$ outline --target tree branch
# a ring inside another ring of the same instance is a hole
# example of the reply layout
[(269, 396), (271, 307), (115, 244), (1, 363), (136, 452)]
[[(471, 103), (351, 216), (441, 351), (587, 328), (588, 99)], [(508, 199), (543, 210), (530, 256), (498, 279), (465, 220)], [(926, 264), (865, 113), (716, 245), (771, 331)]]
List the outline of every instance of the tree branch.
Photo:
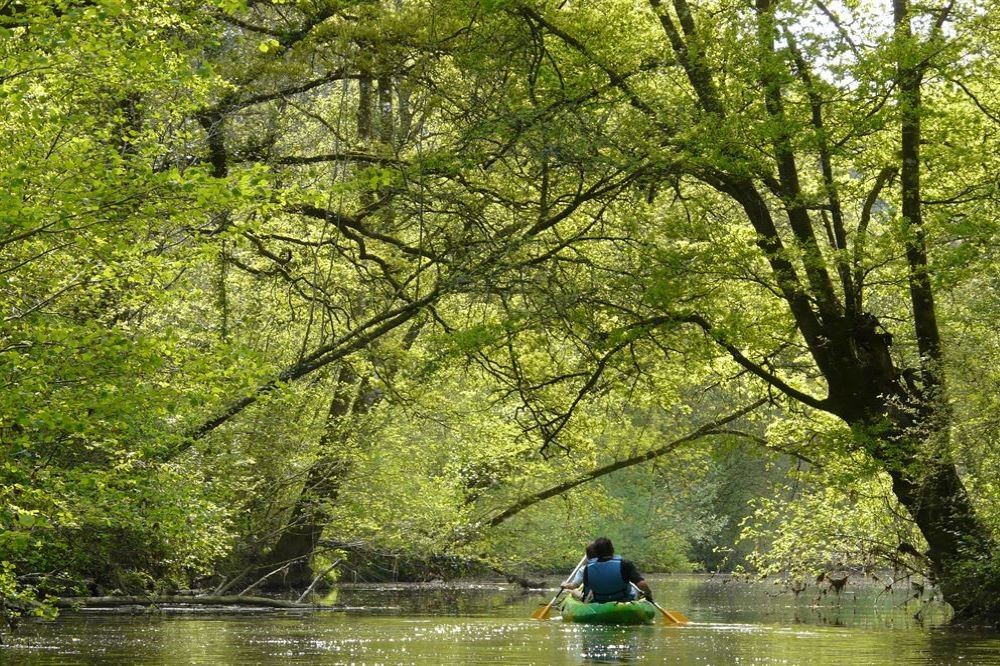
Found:
[(378, 338), (408, 321), (421, 312), (423, 308), (441, 296), (442, 287), (437, 287), (422, 298), (411, 301), (400, 307), (377, 315), (330, 343), (319, 347), (296, 363), (288, 367), (271, 380), (256, 387), (253, 392), (231, 403), (214, 416), (186, 432), (182, 442), (168, 451), (164, 457), (169, 460), (190, 448), (194, 442), (204, 437), (257, 401), (260, 397), (277, 389), (281, 384), (295, 380), (345, 357), (363, 348)]
[(649, 4), (659, 19), (672, 48), (688, 79), (703, 109), (707, 112), (722, 117), (725, 113), (713, 80), (699, 50), (692, 51), (689, 45), (695, 41), (696, 31), (690, 9), (685, 0), (674, 0), (674, 6), (685, 34), (687, 41), (683, 38), (671, 19), (667, 10), (662, 4), (661, 0), (649, 0)]
[(784, 394), (808, 406), (821, 410), (826, 411), (828, 406), (825, 400), (817, 398), (792, 387), (786, 382), (745, 356), (741, 350), (721, 336), (703, 316), (695, 314), (676, 317), (669, 317), (668, 321), (681, 321), (695, 324), (701, 328), (720, 346), (727, 351), (736, 362), (747, 370)]
[(772, 144), (777, 164), (782, 198), (793, 233), (805, 255), (803, 259), (805, 273), (811, 289), (826, 323), (834, 323), (842, 313), (818, 242), (808, 212), (804, 206), (796, 159), (792, 147), (790, 124), (785, 113), (781, 80), (775, 73), (780, 62), (779, 57), (775, 50), (776, 22), (775, 10), (770, 0), (756, 0), (758, 42), (761, 49), (760, 82), (768, 115), (775, 121), (774, 126)]
[(863, 309), (863, 292), (865, 273), (862, 267), (863, 253), (872, 212), (881, 192), (887, 184), (898, 172), (898, 168), (894, 166), (887, 166), (882, 169), (876, 177), (875, 181), (863, 204), (854, 244), (852, 261), (854, 268), (855, 302), (859, 312)]
[(817, 138), (824, 185), (826, 190), (832, 222), (833, 241), (832, 246), (835, 251), (835, 261), (845, 297), (845, 309), (849, 320), (855, 316), (858, 308), (854, 298), (855, 293), (849, 263), (843, 251), (848, 247), (841, 203), (833, 171), (831, 151), (823, 118), (823, 102), (804, 56), (798, 46), (792, 31), (785, 27), (784, 34), (795, 63), (798, 75), (804, 86), (810, 103), (811, 121)]
[(486, 524), (490, 527), (496, 527), (531, 506), (549, 498), (560, 495), (574, 488), (617, 471), (666, 455), (682, 445), (716, 433), (723, 426), (742, 417), (767, 403), (768, 399), (764, 398), (756, 401), (712, 422), (701, 426), (683, 436), (650, 451), (594, 469), (580, 477), (567, 481), (525, 497), (492, 518)]

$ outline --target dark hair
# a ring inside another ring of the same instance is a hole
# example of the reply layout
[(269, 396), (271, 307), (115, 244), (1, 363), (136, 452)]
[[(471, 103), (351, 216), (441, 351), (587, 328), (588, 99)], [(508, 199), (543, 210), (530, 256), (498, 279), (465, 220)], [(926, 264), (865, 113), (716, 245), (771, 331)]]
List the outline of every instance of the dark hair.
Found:
[(606, 537), (600, 537), (595, 539), (592, 545), (595, 556), (599, 558), (610, 557), (614, 555), (614, 548), (611, 540)]
[(587, 559), (592, 559), (597, 557), (594, 548), (594, 541), (586, 545), (585, 551)]

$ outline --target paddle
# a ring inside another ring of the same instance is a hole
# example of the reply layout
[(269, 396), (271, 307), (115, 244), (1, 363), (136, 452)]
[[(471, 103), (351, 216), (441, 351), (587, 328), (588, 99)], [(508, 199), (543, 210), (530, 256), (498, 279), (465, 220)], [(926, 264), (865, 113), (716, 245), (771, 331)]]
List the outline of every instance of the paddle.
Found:
[[(688, 618), (678, 611), (668, 611), (651, 599), (646, 599), (659, 610), (663, 617), (666, 624), (686, 624), (689, 622)], [(640, 594), (645, 595), (645, 593), (634, 583), (630, 581), (630, 585)]]
[[(559, 590), (548, 604), (534, 611), (531, 616), (533, 619), (542, 620), (548, 619), (551, 609), (553, 605), (564, 590), (561, 586)], [(579, 569), (588, 561), (585, 555), (564, 582), (567, 583), (572, 580)]]

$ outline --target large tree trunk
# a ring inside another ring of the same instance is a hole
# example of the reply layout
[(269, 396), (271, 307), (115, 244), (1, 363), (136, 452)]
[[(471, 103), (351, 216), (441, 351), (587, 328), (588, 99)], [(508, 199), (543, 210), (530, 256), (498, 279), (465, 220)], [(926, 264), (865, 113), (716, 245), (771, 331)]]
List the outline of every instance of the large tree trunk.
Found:
[(307, 587), (313, 580), (312, 558), (330, 518), (329, 509), (337, 500), (344, 479), (351, 469), (352, 459), (350, 442), (352, 421), (351, 417), (366, 413), (375, 399), (348, 365), (344, 364), (340, 369), (320, 443), (318, 456), (309, 469), (301, 492), (278, 539), (260, 569), (263, 574), (285, 565), (281, 574), (270, 577), (262, 584), (267, 589), (301, 589)]
[(931, 577), (945, 599), (954, 609), (958, 622), (1000, 620), (1000, 583), (995, 566), (991, 567), (996, 550), (990, 531), (977, 514), (956, 467), (948, 457), (922, 456), (917, 453), (927, 442), (914, 442), (902, 433), (897, 439), (883, 434), (890, 444), (881, 447), (884, 456), (879, 460), (891, 478), (894, 495), (906, 509), (928, 544), (926, 555)]
[[(959, 622), (1000, 619), (1000, 578), (991, 563), (996, 552), (996, 545), (989, 529), (977, 514), (949, 451), (950, 411), (940, 402), (935, 389), (928, 396), (921, 385), (905, 380), (892, 364), (889, 349), (891, 338), (887, 335), (874, 335), (874, 318), (870, 318), (871, 327), (855, 333), (861, 363), (858, 369), (866, 381), (840, 393), (850, 398), (831, 403), (831, 410), (852, 426), (858, 442), (882, 467), (891, 478), (894, 495), (909, 514), (929, 545), (926, 556), (931, 576), (946, 601), (953, 607)], [(906, 376), (917, 377), (916, 371)]]
[[(366, 413), (379, 397), (370, 391), (367, 379), (360, 380), (348, 363), (343, 363), (340, 368), (320, 445), (319, 455), (308, 471), (303, 490), (291, 512), (288, 522), (269, 556), (266, 567), (288, 566), (283, 576), (268, 578), (270, 588), (304, 588), (310, 584), (313, 576), (311, 562), (323, 531), (329, 521), (329, 508), (338, 498), (343, 481), (352, 464), (350, 449), (351, 417)], [(359, 94), (356, 118), (358, 139), (368, 145), (376, 138), (374, 125), (378, 125), (379, 137), (389, 145), (392, 140), (392, 129), (391, 79), (387, 76), (379, 78), (377, 94), (380, 112), (377, 117), (373, 113), (373, 77), (366, 71), (359, 79)], [(367, 207), (374, 205), (374, 193), (365, 189), (360, 196), (362, 206)]]
[(918, 478), (904, 471), (890, 470), (894, 494), (907, 509), (929, 545), (927, 553), (931, 574), (943, 597), (954, 608), (958, 621), (1000, 620), (1000, 581), (987, 567), (994, 557), (995, 547), (987, 528), (977, 516), (955, 466), (946, 462), (925, 463)]

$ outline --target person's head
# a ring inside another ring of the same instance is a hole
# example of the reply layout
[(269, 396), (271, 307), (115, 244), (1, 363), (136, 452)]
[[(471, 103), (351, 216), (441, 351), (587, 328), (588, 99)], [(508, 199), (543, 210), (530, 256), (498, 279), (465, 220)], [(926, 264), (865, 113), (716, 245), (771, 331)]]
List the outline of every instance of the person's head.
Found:
[(599, 558), (612, 557), (614, 554), (614, 548), (611, 540), (606, 537), (598, 537), (592, 544), (594, 555)]
[(585, 551), (587, 559), (593, 559), (597, 557), (594, 550), (594, 541), (586, 545)]

